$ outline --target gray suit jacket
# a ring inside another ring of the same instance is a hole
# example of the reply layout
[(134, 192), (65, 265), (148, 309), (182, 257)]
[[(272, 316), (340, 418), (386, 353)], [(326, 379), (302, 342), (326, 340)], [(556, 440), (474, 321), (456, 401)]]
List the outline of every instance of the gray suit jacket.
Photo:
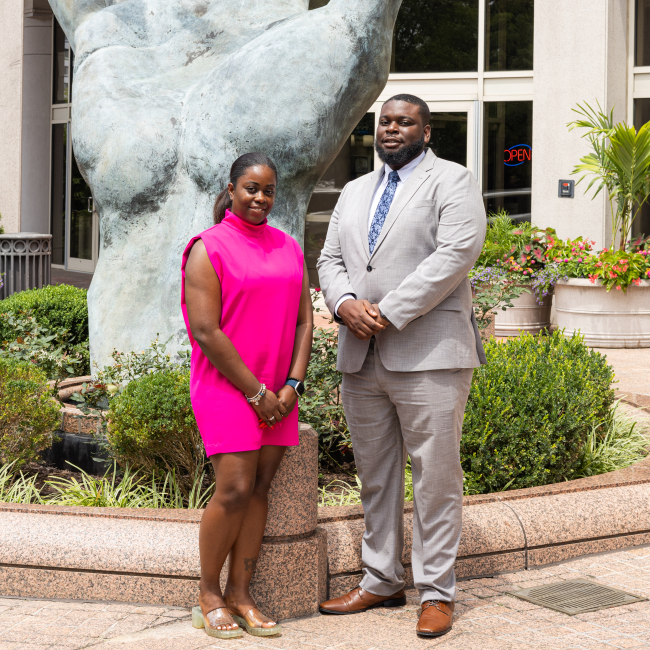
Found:
[[(486, 217), (482, 196), (476, 181), (469, 171), (460, 165), (438, 158), (429, 149), (425, 157), (402, 187), (391, 207), (372, 256), (368, 244), (368, 216), (373, 195), (381, 174), (381, 169), (347, 184), (332, 215), (325, 244), (317, 265), (321, 286), (328, 309), (333, 313), (337, 300), (348, 292), (377, 304), (393, 325), (376, 335), (376, 348), (385, 367), (393, 371), (473, 368), (486, 361), (472, 306), (471, 288), (467, 275), (480, 253), (486, 232)], [(357, 339), (344, 325), (339, 328), (338, 370), (352, 374), (361, 370), (370, 342)]]

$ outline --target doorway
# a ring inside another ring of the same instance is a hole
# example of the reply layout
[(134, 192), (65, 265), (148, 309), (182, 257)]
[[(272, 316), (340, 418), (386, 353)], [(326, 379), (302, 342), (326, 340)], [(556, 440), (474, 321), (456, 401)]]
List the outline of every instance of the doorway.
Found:
[(99, 224), (90, 189), (82, 175), (75, 159), (70, 136), (71, 123), (53, 124), (52, 143), (52, 184), (51, 223), (53, 238), (53, 264), (57, 267), (72, 271), (91, 273), (95, 271), (99, 250)]
[(427, 102), (431, 112), (431, 139), (429, 146), (438, 157), (455, 162), (470, 169), (478, 182), (479, 178), (478, 152), (479, 128), (477, 101), (466, 101), (464, 102)]

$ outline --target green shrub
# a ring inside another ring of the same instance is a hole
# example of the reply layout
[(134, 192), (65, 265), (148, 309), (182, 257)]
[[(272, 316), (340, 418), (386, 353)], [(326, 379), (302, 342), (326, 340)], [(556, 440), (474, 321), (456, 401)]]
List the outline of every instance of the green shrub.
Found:
[(41, 451), (50, 446), (53, 440), (53, 430), (57, 428), (60, 421), (60, 407), (54, 400), (46, 377), (42, 371), (30, 364), (16, 360), (0, 358), (0, 463), (14, 463), (16, 468), (28, 461), (36, 459)]
[(176, 470), (181, 485), (187, 495), (196, 477), (201, 473), (206, 462), (204, 449), (191, 405), (190, 394), (190, 376), (188, 370), (168, 370), (143, 375), (129, 383), (123, 391), (110, 400), (107, 435), (111, 453), (121, 465), (128, 465), (135, 470), (144, 470), (148, 475)]
[(319, 436), (319, 460), (322, 466), (330, 466), (338, 464), (333, 456), (340, 455), (340, 451), (347, 452), (351, 450), (350, 435), (340, 395), (341, 373), (336, 370), (337, 344), (337, 333), (330, 329), (314, 329), (314, 335), (311, 359), (308, 368), (306, 378), (307, 391), (299, 401), (299, 413), (300, 421), (311, 425)]
[[(46, 330), (57, 333), (64, 329), (67, 333), (66, 338), (67, 346), (71, 348), (77, 345), (87, 343), (89, 339), (88, 322), (87, 291), (70, 285), (57, 285), (16, 293), (0, 302), (0, 315), (10, 313), (16, 316), (22, 313), (28, 313), (34, 316), (38, 324)], [(0, 319), (0, 342), (12, 340), (13, 330), (7, 319)], [(82, 371), (88, 373), (90, 369), (86, 358), (86, 367)]]
[(469, 493), (485, 493), (559, 482), (571, 476), (573, 467), (579, 462), (582, 450), (591, 431), (608, 420), (615, 395), (611, 387), (613, 372), (605, 357), (585, 346), (580, 335), (567, 340), (560, 331), (546, 337), (523, 336), (500, 343), (492, 341), (486, 345), (488, 364), (476, 369), (465, 414), (461, 447), (461, 457)]
[(90, 374), (90, 362), (88, 346), (88, 322), (87, 291), (68, 285), (57, 285), (17, 293), (0, 302), (0, 342), (13, 342), (24, 334), (15, 326), (16, 321), (32, 317), (43, 331), (52, 336), (53, 346), (60, 349), (63, 353), (82, 360), (75, 366), (76, 375)]
[(89, 352), (87, 343), (71, 344), (66, 332), (53, 333), (39, 325), (34, 317), (24, 312), (17, 315), (10, 313), (0, 314), (0, 325), (6, 325), (12, 329), (11, 339), (0, 342), (0, 358), (6, 358), (24, 361), (36, 366), (45, 373), (47, 379), (55, 381), (57, 387), (61, 380), (71, 377), (82, 375), (89, 364)]

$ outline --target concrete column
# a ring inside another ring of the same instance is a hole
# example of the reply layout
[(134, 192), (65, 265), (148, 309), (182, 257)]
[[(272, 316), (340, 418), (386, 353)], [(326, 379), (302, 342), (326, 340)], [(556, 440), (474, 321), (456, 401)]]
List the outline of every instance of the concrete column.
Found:
[(2, 214), (2, 223), (7, 233), (19, 232), (21, 228), (20, 218), (21, 206), (21, 150), (22, 128), (22, 86), (23, 64), (23, 24), (24, 0), (1, 0), (0, 5), (0, 86), (2, 90), (0, 96), (0, 125), (2, 125), (2, 136), (0, 140), (0, 214)]
[(25, 17), (24, 21), (23, 70), (23, 103), (21, 217), (21, 229), (26, 232), (50, 233), (50, 172), (51, 86), (52, 17), (42, 13), (33, 18)]
[(578, 116), (570, 110), (579, 102), (594, 106), (598, 100), (605, 111), (614, 107), (614, 116), (617, 121), (626, 119), (627, 53), (627, 35), (628, 15), (627, 0), (545, 0), (535, 4), (534, 65), (532, 221), (540, 227), (554, 227), (562, 238), (587, 236), (595, 240), (599, 248), (611, 244), (611, 220), (607, 199), (602, 193), (592, 201), (593, 190), (585, 196), (586, 181), (577, 186), (574, 199), (558, 198), (558, 180), (563, 179), (579, 179), (570, 173), (582, 157), (591, 151), (578, 130), (569, 132), (566, 125)]

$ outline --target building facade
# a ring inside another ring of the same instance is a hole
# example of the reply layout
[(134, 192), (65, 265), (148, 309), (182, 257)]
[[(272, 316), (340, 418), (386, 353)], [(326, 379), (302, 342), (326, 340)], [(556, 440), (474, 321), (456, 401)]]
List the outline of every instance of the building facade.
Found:
[[(480, 184), (488, 212), (507, 211), (513, 219), (554, 227), (562, 237), (589, 236), (601, 247), (609, 244), (610, 221), (606, 196), (585, 195), (583, 185), (576, 186), (573, 198), (559, 197), (559, 181), (577, 178), (570, 173), (589, 148), (579, 132), (566, 127), (577, 115), (571, 111), (579, 101), (614, 110), (615, 119), (640, 125), (650, 120), (650, 0), (404, 0), (396, 25), (390, 77), (386, 87), (323, 176), (312, 197), (306, 219), (305, 246), (312, 283), (318, 284), (315, 265), (337, 197), (346, 183), (378, 166), (372, 140), (382, 102), (398, 93), (413, 93), (427, 101), (432, 112), (432, 149), (440, 156), (469, 167)], [(6, 232), (44, 232), (53, 234), (53, 265), (71, 270), (93, 272), (99, 253), (99, 229), (90, 191), (76, 165), (71, 142), (71, 105), (74, 100), (73, 53), (46, 0), (2, 0), (0, 7), (0, 123), (5, 129), (0, 145), (0, 212)], [(637, 221), (636, 232), (650, 233), (649, 207)], [(329, 0), (310, 0), (310, 10), (326, 5)]]

